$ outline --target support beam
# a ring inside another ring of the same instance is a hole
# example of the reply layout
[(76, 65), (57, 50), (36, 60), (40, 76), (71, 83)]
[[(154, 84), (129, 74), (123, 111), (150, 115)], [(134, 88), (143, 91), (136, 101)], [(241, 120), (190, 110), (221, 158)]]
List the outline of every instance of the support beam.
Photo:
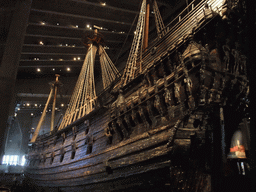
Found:
[[(119, 11), (131, 13), (136, 14), (138, 14), (138, 12), (131, 10), (120, 8), (115, 7), (107, 5), (103, 7), (107, 8), (105, 9), (111, 9), (115, 11)], [(90, 1), (78, 0), (71, 0), (74, 2), (82, 3), (87, 5), (91, 5), (99, 7), (102, 7), (102, 5), (98, 3), (88, 2)]]
[(31, 11), (43, 13), (47, 14), (58, 15), (68, 17), (78, 18), (87, 20), (88, 19), (92, 20), (105, 22), (112, 23), (127, 25), (131, 25), (133, 24), (125, 22), (119, 21), (111, 20), (99, 18), (84, 16), (74, 14), (64, 13), (57, 12), (53, 11), (49, 11), (36, 9), (31, 9)]
[(0, 161), (4, 153), (6, 129), (7, 121), (14, 92), (14, 87), (16, 79), (22, 47), (24, 40), (26, 29), (28, 22), (29, 16), (32, 0), (24, 0), (22, 1), (17, 1), (15, 9), (16, 9), (13, 15), (6, 43), (5, 49), (0, 67), (0, 109), (1, 113), (0, 118), (0, 133), (1, 131), (0, 140)]
[[(75, 40), (81, 42), (81, 38), (70, 37), (58, 36), (54, 36), (40, 35), (30, 34), (26, 34), (26, 37), (33, 37), (42, 38), (57, 39), (62, 39)], [(110, 40), (106, 39), (105, 42), (112, 43), (122, 43), (123, 41), (114, 40)], [(120, 34), (119, 32), (118, 34)]]

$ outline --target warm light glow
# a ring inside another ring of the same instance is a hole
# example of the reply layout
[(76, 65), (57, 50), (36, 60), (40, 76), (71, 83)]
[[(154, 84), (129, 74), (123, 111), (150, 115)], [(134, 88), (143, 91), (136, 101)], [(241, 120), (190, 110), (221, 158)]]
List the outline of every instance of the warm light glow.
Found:
[(65, 104), (61, 104), (62, 108), (64, 105)]
[(76, 25), (76, 29), (77, 28), (80, 26)]
[(68, 71), (72, 70), (68, 67), (67, 70)]
[(106, 6), (106, 2), (100, 4), (103, 6)]
[(52, 61), (54, 59), (51, 58), (50, 60)]
[(44, 45), (44, 44), (41, 40), (39, 43), (40, 45)]
[(80, 60), (80, 57), (76, 58), (79, 60)]
[(42, 21), (41, 24), (44, 25), (46, 24), (45, 21)]
[(16, 118), (17, 114), (17, 113), (15, 113), (14, 115)]
[(75, 62), (77, 60), (75, 56), (73, 59)]
[(59, 25), (58, 21), (56, 25)]
[(35, 114), (31, 113), (31, 117), (32, 116)]
[(29, 102), (28, 104), (27, 102), (27, 106), (30, 106)]
[(37, 104), (34, 105), (37, 107)]
[(37, 68), (37, 72), (41, 72), (41, 69), (39, 68)]
[(68, 46), (68, 44), (65, 45)]
[(90, 28), (90, 26), (91, 25), (87, 24), (87, 28)]
[(55, 71), (55, 68), (51, 69), (54, 71)]
[(136, 31), (134, 31), (134, 34), (136, 34)]
[(62, 61), (64, 60), (60, 58), (59, 60)]
[(20, 109), (21, 108), (16, 109), (19, 111)]
[(36, 59), (39, 60), (39, 58)]
[(32, 129), (33, 130), (34, 130), (33, 126)]

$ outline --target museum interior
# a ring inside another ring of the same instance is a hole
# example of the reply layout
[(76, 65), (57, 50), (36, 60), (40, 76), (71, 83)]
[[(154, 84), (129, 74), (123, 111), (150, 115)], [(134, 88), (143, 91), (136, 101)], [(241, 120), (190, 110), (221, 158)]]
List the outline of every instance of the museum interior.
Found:
[(0, 3), (0, 151), (0, 191), (170, 191), (255, 191), (256, 175), (255, 151), (256, 145), (253, 141), (255, 136), (255, 103), (252, 88), (256, 82), (254, 73), (255, 53), (255, 2), (243, 0), (5, 0)]

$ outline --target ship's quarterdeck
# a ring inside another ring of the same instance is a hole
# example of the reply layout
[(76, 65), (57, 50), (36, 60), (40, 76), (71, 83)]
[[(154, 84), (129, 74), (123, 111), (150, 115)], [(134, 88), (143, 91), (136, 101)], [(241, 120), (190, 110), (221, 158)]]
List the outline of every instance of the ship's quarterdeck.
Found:
[(144, 0), (137, 1), (115, 0), (98, 1), (88, 0), (6, 0), (0, 7), (0, 98), (0, 131), (0, 192), (20, 192), (24, 191), (43, 192), (129, 192), (133, 191), (178, 192), (187, 192), (256, 191), (255, 168), (255, 123), (253, 91), (255, 54), (254, 28), (255, 24), (255, 2), (243, 0)]

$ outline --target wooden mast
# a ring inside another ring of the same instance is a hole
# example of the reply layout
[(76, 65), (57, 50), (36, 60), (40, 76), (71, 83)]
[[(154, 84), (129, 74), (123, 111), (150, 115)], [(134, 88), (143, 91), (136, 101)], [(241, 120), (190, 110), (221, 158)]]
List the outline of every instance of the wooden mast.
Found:
[(146, 13), (145, 24), (144, 37), (144, 41), (143, 48), (145, 52), (148, 46), (148, 41), (149, 25), (149, 17), (150, 9), (150, 5), (149, 1), (147, 2)]
[(54, 91), (54, 96), (52, 109), (51, 126), (51, 132), (53, 131), (54, 123), (55, 114), (55, 110), (57, 94), (57, 88), (59, 84), (58, 77), (61, 75), (56, 74), (56, 81), (53, 83), (51, 83), (51, 90), (45, 106), (38, 124), (36, 129), (30, 142), (33, 143), (35, 142), (39, 133), (41, 127), (46, 115), (46, 111), (48, 107), (52, 96)]
[(60, 75), (56, 74), (55, 77), (56, 75), (56, 80), (54, 84), (54, 95), (52, 109), (51, 123), (51, 127), (50, 131), (53, 132), (54, 128), (55, 111), (56, 101), (57, 95), (57, 91), (58, 85), (57, 87), (58, 81), (58, 79)]

